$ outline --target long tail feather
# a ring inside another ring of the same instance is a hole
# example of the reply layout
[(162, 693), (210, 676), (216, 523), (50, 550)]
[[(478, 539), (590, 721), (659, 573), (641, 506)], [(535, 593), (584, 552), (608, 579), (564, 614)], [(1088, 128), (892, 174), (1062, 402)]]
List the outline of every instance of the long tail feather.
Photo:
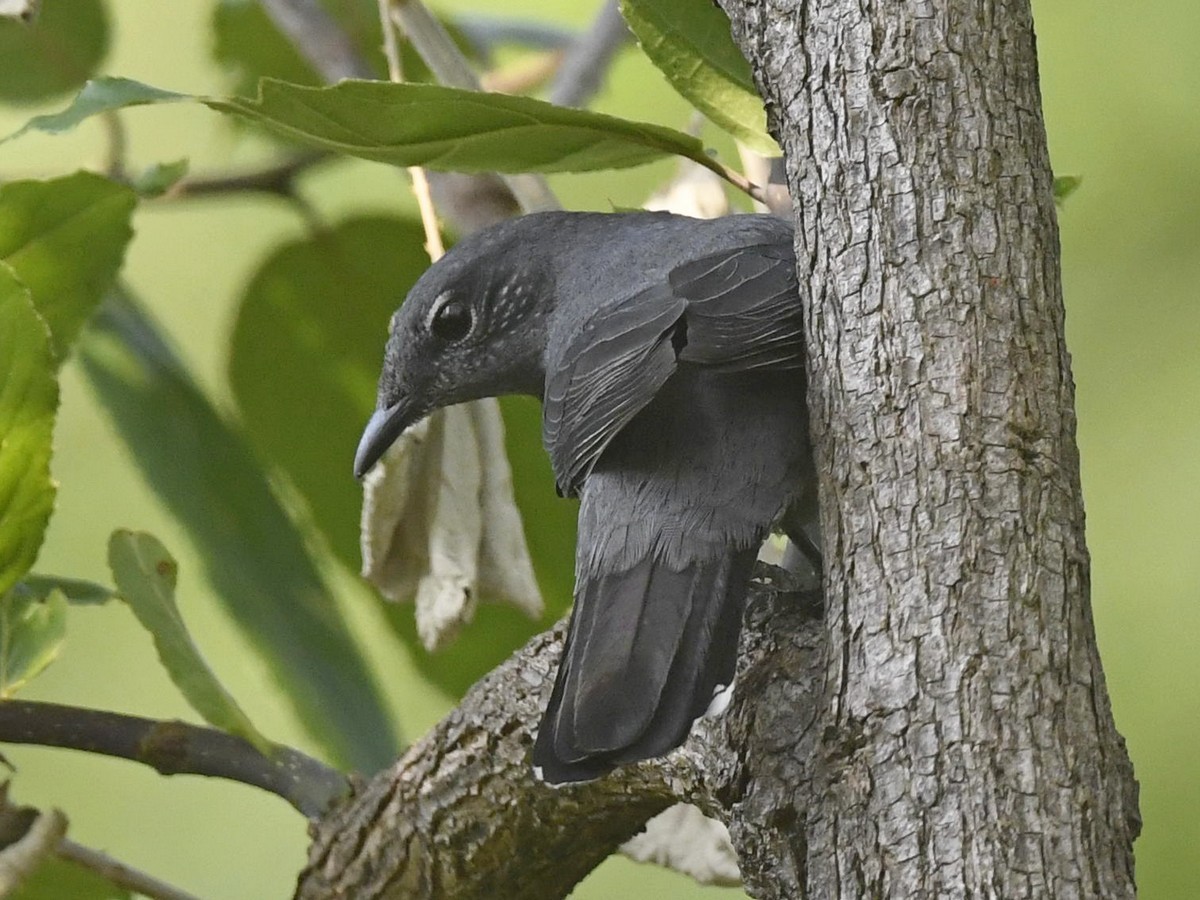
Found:
[(735, 670), (737, 642), (749, 576), (756, 555), (748, 549), (674, 570), (658, 559), (646, 558), (626, 571), (589, 578), (578, 585), (570, 629), (552, 696), (540, 726), (532, 760), (546, 782), (563, 783), (592, 779), (622, 764), (662, 755), (683, 742), (695, 720), (704, 714), (716, 690), (731, 683)]

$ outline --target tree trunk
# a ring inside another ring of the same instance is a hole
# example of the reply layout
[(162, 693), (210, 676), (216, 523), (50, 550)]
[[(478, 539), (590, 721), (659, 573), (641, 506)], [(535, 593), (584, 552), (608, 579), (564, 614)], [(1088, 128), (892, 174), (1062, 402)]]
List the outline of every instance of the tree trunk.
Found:
[(558, 898), (653, 814), (675, 800), (692, 801), (729, 824), (749, 893), (761, 898), (1120, 898), (1134, 895), (1132, 842), (1140, 826), (1132, 768), (1113, 722), (1091, 623), (1071, 377), (1064, 338), (1056, 222), (1039, 96), (1031, 16), (1026, 2), (725, 0), (739, 42), (752, 64), (788, 164), (808, 332), (810, 391), (826, 541), (825, 610), (764, 585), (752, 592), (733, 707), (664, 760), (631, 766), (593, 784), (555, 790), (533, 782), (526, 760), (531, 736), (550, 685), (561, 630), (537, 639), (476, 687), (436, 730), (314, 828), (313, 848), (297, 892), (302, 897)]
[[(809, 897), (1133, 897), (1132, 843), (1140, 827), (1132, 768), (1113, 721), (1092, 625), (1070, 362), (1064, 341), (1058, 236), (1040, 98), (1031, 11), (1026, 0), (945, 0), (864, 4), (850, 0), (726, 0), (736, 38), (753, 67), (785, 156), (794, 206), (808, 339), (811, 408), (825, 533), (828, 656), (811, 795), (789, 841)], [(786, 896), (765, 879), (746, 872), (757, 896)]]

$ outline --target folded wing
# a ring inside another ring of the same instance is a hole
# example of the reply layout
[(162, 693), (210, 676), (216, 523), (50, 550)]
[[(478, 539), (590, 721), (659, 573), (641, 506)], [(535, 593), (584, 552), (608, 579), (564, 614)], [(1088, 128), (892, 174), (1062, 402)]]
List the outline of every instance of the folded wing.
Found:
[(595, 312), (559, 353), (548, 371), (543, 408), (543, 435), (561, 495), (576, 495), (584, 479), (611, 440), (649, 403), (681, 363), (730, 371), (802, 367), (802, 329), (794, 257), (790, 243), (774, 242), (733, 248), (686, 263), (671, 271), (667, 280)]

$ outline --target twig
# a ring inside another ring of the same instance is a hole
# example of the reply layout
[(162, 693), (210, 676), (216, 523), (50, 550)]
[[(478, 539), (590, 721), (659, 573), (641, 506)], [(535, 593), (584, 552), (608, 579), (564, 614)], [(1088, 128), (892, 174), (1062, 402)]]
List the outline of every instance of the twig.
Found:
[(743, 171), (752, 182), (760, 186), (767, 199), (765, 204), (756, 201), (757, 211), (768, 211), (780, 217), (789, 217), (792, 213), (791, 199), (786, 186), (786, 175), (782, 170), (782, 157), (765, 157), (747, 147), (739, 141), (737, 147)]
[[(445, 251), (428, 181), (423, 168), (419, 166), (412, 166), (407, 169), (411, 179), (413, 191), (419, 209), (426, 238), (425, 249), (432, 263), (443, 257)], [(383, 37), (383, 48), (387, 60), (389, 76), (393, 83), (403, 82), (402, 64), (393, 23), (389, 14), (390, 0), (377, 0)]]
[(316, 0), (259, 0), (260, 4), (281, 32), (288, 37), (293, 45), (326, 81), (335, 82), (349, 78), (372, 78), (373, 72), (348, 36)]
[(564, 106), (580, 107), (585, 105), (599, 90), (610, 65), (618, 50), (630, 39), (631, 35), (619, 10), (617, 0), (606, 0), (589, 29), (575, 41), (569, 50), (549, 95), (550, 102)]
[(480, 79), (482, 90), (503, 93), (525, 93), (539, 88), (554, 77), (562, 65), (565, 55), (560, 49), (536, 54), (504, 68), (495, 68), (483, 74)]
[(219, 730), (175, 721), (161, 721), (115, 713), (26, 700), (0, 700), (0, 742), (62, 747), (128, 759), (148, 765), (163, 775), (191, 774), (222, 778), (261, 788), (282, 798), (310, 819), (322, 815), (334, 801), (349, 794), (349, 783), (345, 776), (319, 761), (288, 747), (280, 747), (273, 758), (268, 758), (243, 739)]
[(694, 160), (712, 171), (732, 185), (745, 193), (754, 200), (765, 205), (770, 206), (767, 194), (761, 186), (753, 182), (740, 172), (724, 164), (712, 157), (705, 156), (701, 159)]
[(333, 159), (330, 154), (319, 151), (298, 154), (281, 162), (260, 169), (185, 178), (165, 195), (170, 199), (187, 199), (232, 193), (258, 192), (276, 195), (291, 199), (295, 194), (295, 180), (300, 174), (321, 163)]
[(115, 110), (108, 110), (101, 115), (101, 120), (107, 135), (107, 141), (105, 171), (110, 178), (116, 181), (126, 180), (125, 158), (128, 144), (127, 135), (122, 118)]
[[(439, 82), (445, 85), (468, 90), (479, 90), (479, 81), (467, 61), (442, 26), (419, 0), (390, 0), (391, 20), (402, 30)], [(523, 210), (528, 212), (561, 208), (542, 177), (535, 175), (502, 175), (503, 179), (515, 196)]]
[(127, 865), (100, 851), (89, 848), (64, 838), (60, 842), (55, 852), (61, 858), (87, 868), (114, 884), (154, 900), (199, 900), (193, 895), (185, 892), (150, 875)]
[(409, 170), (414, 194), (417, 201), (426, 238), (425, 249), (432, 263), (438, 261), (445, 253), (445, 247), (443, 243), (429, 184), (425, 171), (419, 167), (413, 167)]
[(514, 44), (536, 49), (555, 50), (567, 48), (577, 40), (576, 32), (534, 21), (523, 21), (475, 14), (454, 18), (455, 25), (469, 43), (482, 55), (488, 55), (495, 47), (505, 44)]

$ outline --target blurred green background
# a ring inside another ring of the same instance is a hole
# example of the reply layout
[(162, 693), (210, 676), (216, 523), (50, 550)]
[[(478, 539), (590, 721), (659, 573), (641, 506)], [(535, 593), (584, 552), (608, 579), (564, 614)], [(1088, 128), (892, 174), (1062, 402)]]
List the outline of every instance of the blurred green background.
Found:
[[(1035, 3), (1047, 124), (1056, 172), (1082, 176), (1083, 184), (1061, 214), (1069, 340), (1075, 367), (1096, 623), (1119, 728), (1128, 740), (1142, 788), (1143, 835), (1136, 848), (1143, 898), (1191, 898), (1200, 882), (1200, 558), (1194, 517), (1200, 506), (1200, 93), (1200, 6), (1189, 0), (1142, 4)], [(279, 799), (240, 786), (192, 778), (165, 779), (134, 765), (63, 751), (6, 747), (3, 752), (17, 767), (17, 800), (67, 811), (75, 837), (207, 898), (287, 897), (305, 856), (305, 822)], [(143, 528), (160, 535), (181, 561), (180, 602), (200, 646), (257, 723), (273, 737), (305, 748), (309, 744), (252, 652), (214, 601), (182, 530), (149, 492), (73, 362), (66, 367), (53, 467), (60, 486), (58, 509), (36, 569), (109, 582), (103, 552), (113, 527)], [(164, 325), (203, 384), (232, 409), (226, 372), (235, 301), (249, 277), (277, 244), (304, 233), (296, 211), (273, 199), (225, 198), (201, 202), (142, 204), (126, 266), (128, 279)], [(27, 691), (29, 696), (164, 717), (194, 718), (157, 664), (149, 639), (124, 608), (72, 609), (69, 642), (62, 658)], [(125, 0), (112, 6), (113, 38), (102, 70), (183, 91), (222, 93), (231, 81), (211, 60), (211, 2)], [(267, 159), (267, 147), (206, 110), (181, 105), (127, 112), (131, 159), (142, 165), (188, 157), (195, 173)], [(349, 575), (335, 572), (354, 626), (369, 647), (384, 691), (405, 738), (418, 737), (453, 701), (421, 679), (403, 646), (382, 626), (379, 611)], [(304, 194), (330, 223), (350, 212), (392, 212), (411, 208), (404, 179), (384, 166), (354, 163), (319, 172), (304, 181)], [(64, 137), (31, 136), (0, 148), (0, 179), (53, 175), (103, 163), (104, 129), (95, 120)], [(622, 55), (597, 108), (637, 119), (685, 127), (689, 109), (635, 51)], [(586, 881), (575, 896), (736, 897), (740, 892), (698, 888), (677, 876), (615, 858)], [(666, 163), (616, 175), (562, 176), (552, 180), (568, 208), (635, 206), (674, 166)], [(576, 27), (588, 22), (592, 6), (551, 0), (458, 0), (439, 9), (526, 16)], [(8, 133), (34, 113), (63, 106), (62, 98), (36, 106), (0, 106), (0, 133)], [(534, 502), (554, 503), (549, 483), (521, 488)], [(314, 415), (312, 440), (331, 440)], [(356, 435), (345, 435), (347, 473)]]

